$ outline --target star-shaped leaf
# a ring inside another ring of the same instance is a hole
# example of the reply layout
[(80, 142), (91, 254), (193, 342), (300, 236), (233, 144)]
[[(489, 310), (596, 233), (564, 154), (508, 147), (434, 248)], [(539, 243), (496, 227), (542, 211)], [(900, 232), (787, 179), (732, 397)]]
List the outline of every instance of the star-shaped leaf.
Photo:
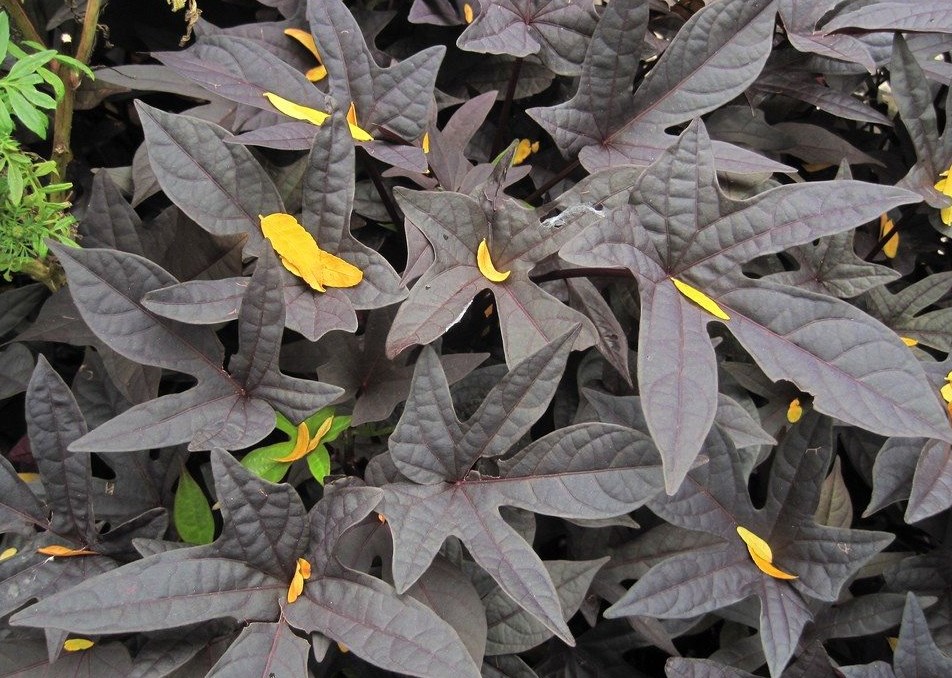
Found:
[(499, 457), (521, 438), (544, 410), (555, 389), (575, 334), (570, 332), (519, 363), (491, 390), (475, 414), (463, 424), (457, 420), (445, 377), (433, 349), (426, 348), (417, 363), (410, 398), (389, 444), (394, 469), (409, 479), (384, 485), (381, 509), (394, 535), (393, 577), (398, 590), (406, 590), (425, 571), (448, 535), (459, 536), (475, 560), (518, 604), (566, 642), (574, 642), (564, 620), (557, 592), (541, 560), (519, 534), (498, 514), (502, 505), (569, 518), (601, 518), (620, 515), (642, 504), (657, 491), (659, 479), (653, 444), (642, 434), (610, 425), (584, 424), (559, 430), (529, 445), (501, 465), (501, 477), (486, 477), (471, 469), (482, 458)]
[[(88, 579), (17, 614), (16, 625), (64, 628), (83, 634), (123, 633), (164, 629), (230, 616), (240, 621), (272, 621), (285, 628), (266, 628), (275, 639), (289, 632), (288, 626), (310, 633), (319, 631), (342, 643), (367, 660), (416, 676), (479, 675), (474, 663), (456, 634), (430, 610), (414, 600), (399, 598), (385, 582), (344, 569), (334, 558), (334, 549), (343, 532), (362, 520), (380, 501), (380, 491), (372, 488), (334, 489), (306, 515), (297, 493), (288, 484), (276, 485), (255, 477), (222, 449), (212, 451), (212, 465), (223, 516), (223, 532), (212, 544), (157, 553), (101, 576)], [(289, 584), (302, 556), (313, 566), (302, 596), (284, 606)], [(247, 649), (245, 637), (223, 661), (227, 664), (241, 666), (241, 674), (261, 660)], [(298, 646), (289, 636), (285, 642)]]
[(859, 300), (868, 313), (879, 320), (901, 337), (913, 340), (917, 343), (936, 348), (944, 352), (952, 351), (952, 308), (941, 308), (923, 313), (928, 307), (934, 305), (946, 296), (952, 288), (952, 272), (944, 272), (930, 275), (894, 293), (882, 286), (871, 289)]
[(330, 94), (344, 110), (353, 101), (360, 126), (372, 132), (379, 127), (390, 131), (406, 141), (415, 141), (421, 138), (424, 132), (432, 99), (437, 72), (446, 49), (441, 46), (428, 48), (400, 62), (385, 68), (377, 64), (365, 41), (358, 22), (341, 0), (324, 0), (319, 2), (308, 2), (307, 15), (311, 30), (327, 70)]
[[(587, 51), (577, 93), (567, 102), (546, 108), (534, 108), (527, 111), (555, 140), (563, 154), (577, 157), (588, 171), (623, 164), (649, 165), (674, 140), (664, 129), (693, 119), (726, 103), (750, 86), (762, 68), (771, 49), (776, 9), (773, 0), (726, 0), (709, 5), (692, 17), (678, 33), (633, 96), (630, 89), (639, 67), (643, 41), (648, 22), (647, 0), (624, 0), (610, 3), (600, 20)], [(734, 171), (782, 171), (784, 166), (730, 144), (716, 144), (719, 166)]]
[(117, 516), (112, 529), (102, 535), (91, 504), (95, 490), (89, 454), (68, 451), (68, 446), (86, 432), (86, 423), (69, 388), (41, 354), (29, 383), (26, 398), (27, 427), (33, 456), (40, 474), (44, 493), (42, 504), (5, 458), (0, 462), (0, 488), (3, 498), (0, 510), (4, 531), (20, 531), (20, 525), (29, 525), (28, 537), (17, 545), (12, 556), (0, 560), (0, 615), (7, 615), (35, 597), (43, 599), (119, 565), (112, 555), (129, 547), (132, 537), (156, 538), (164, 533), (168, 522), (163, 509), (149, 510), (137, 516), (127, 513)]
[(872, 46), (861, 36), (838, 34), (829, 35), (817, 30), (817, 23), (839, 3), (835, 0), (779, 0), (778, 7), (790, 43), (800, 52), (813, 53), (840, 62), (850, 62), (859, 64), (870, 73), (875, 72), (877, 65)]
[[(746, 261), (855, 226), (915, 197), (904, 190), (845, 180), (781, 186), (740, 202), (725, 197), (717, 186), (708, 138), (701, 123), (693, 123), (673, 146), (641, 175), (632, 194), (633, 205), (616, 208), (562, 249), (563, 258), (582, 266), (628, 268), (638, 281), (641, 303), (637, 377), (648, 427), (664, 458), (667, 490), (673, 492), (693, 462), (712, 423), (716, 406), (717, 362), (706, 324), (719, 319), (751, 354), (771, 380), (787, 379), (814, 396), (815, 408), (861, 427), (888, 435), (927, 435), (952, 439), (952, 431), (917, 360), (893, 332), (845, 302), (804, 290), (746, 277), (740, 268)], [(714, 305), (711, 310), (679, 290), (684, 283)], [(891, 367), (888, 374), (879, 368), (884, 363)]]
[(952, 135), (949, 131), (948, 121), (952, 112), (946, 110), (946, 124), (943, 134), (939, 136), (939, 127), (930, 87), (921, 67), (901, 35), (897, 34), (894, 42), (892, 58), (889, 65), (891, 88), (903, 123), (909, 135), (916, 153), (917, 161), (898, 185), (906, 187), (919, 193), (929, 205), (942, 210), (942, 221), (937, 218), (932, 222), (948, 228), (952, 219), (948, 214), (952, 207), (952, 186), (945, 191), (937, 190), (936, 184), (942, 180), (940, 174), (952, 168)]
[[(507, 364), (511, 366), (540, 349), (576, 325), (581, 324), (583, 329), (575, 345), (579, 350), (595, 343), (594, 328), (586, 317), (555, 298), (530, 279), (529, 274), (536, 264), (553, 254), (577, 232), (578, 221), (569, 217), (567, 223), (541, 222), (533, 210), (506, 196), (500, 197), (498, 205), (483, 207), (475, 198), (460, 193), (398, 190), (397, 200), (406, 215), (424, 234), (435, 251), (435, 260), (414, 286), (409, 297), (397, 312), (387, 341), (387, 355), (393, 357), (411, 345), (431, 343), (453, 325), (480, 291), (487, 289), (493, 292), (498, 314)], [(482, 242), (496, 271), (510, 272), (504, 279), (494, 283), (480, 268), (478, 256)]]
[(223, 445), (240, 448), (257, 442), (273, 429), (275, 407), (297, 422), (335, 399), (341, 390), (325, 384), (288, 377), (278, 372), (278, 356), (282, 335), (284, 310), (281, 301), (280, 275), (275, 257), (266, 251), (251, 279), (239, 317), (239, 352), (231, 358), (228, 373), (222, 367), (223, 349), (210, 328), (193, 326), (158, 317), (143, 306), (140, 300), (146, 292), (178, 282), (170, 274), (146, 259), (114, 250), (100, 249), (76, 250), (52, 246), (67, 273), (70, 292), (83, 319), (99, 338), (129, 359), (190, 374), (199, 381), (193, 389), (164, 396), (133, 407), (72, 443), (77, 451), (116, 451), (139, 450), (188, 442), (193, 450)]
[[(824, 476), (833, 450), (830, 419), (810, 412), (791, 430), (776, 451), (764, 508), (757, 510), (751, 503), (730, 441), (715, 428), (707, 438), (705, 451), (711, 461), (691, 471), (677, 493), (670, 497), (661, 495), (649, 504), (653, 511), (673, 525), (718, 535), (724, 543), (674, 556), (651, 568), (605, 616), (652, 615), (664, 618), (685, 618), (712, 611), (755, 595), (761, 601), (760, 633), (771, 674), (778, 677), (794, 652), (801, 634), (811, 615), (807, 598), (835, 602), (844, 584), (869, 559), (892, 541), (892, 535), (816, 525), (814, 518), (820, 487), (813, 479)], [(783, 580), (768, 575), (757, 566), (737, 532), (740, 526), (759, 536), (771, 548), (773, 564), (796, 575), (797, 579)]]
[(480, 5), (480, 13), (457, 39), (457, 46), (468, 51), (495, 54), (506, 54), (516, 57), (535, 55), (552, 71), (560, 75), (579, 75), (588, 40), (595, 28), (596, 18), (592, 4), (573, 0), (484, 0)]

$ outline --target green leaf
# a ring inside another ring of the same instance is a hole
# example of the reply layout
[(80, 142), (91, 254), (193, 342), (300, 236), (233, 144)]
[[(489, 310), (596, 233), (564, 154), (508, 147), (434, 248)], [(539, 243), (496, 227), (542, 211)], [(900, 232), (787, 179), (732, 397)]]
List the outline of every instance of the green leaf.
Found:
[(201, 488), (183, 466), (174, 501), (173, 518), (176, 529), (183, 540), (189, 543), (198, 545), (212, 543), (214, 536), (214, 518), (208, 502)]
[(46, 116), (38, 110), (18, 91), (9, 91), (9, 101), (14, 114), (27, 128), (42, 138), (46, 139), (47, 120)]

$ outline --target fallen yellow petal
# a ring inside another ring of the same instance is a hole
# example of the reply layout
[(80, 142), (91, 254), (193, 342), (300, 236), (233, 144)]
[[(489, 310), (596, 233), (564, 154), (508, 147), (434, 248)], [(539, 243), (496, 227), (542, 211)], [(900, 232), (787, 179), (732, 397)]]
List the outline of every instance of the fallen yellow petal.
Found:
[(68, 557), (92, 555), (98, 555), (94, 551), (83, 549), (70, 548), (62, 545), (49, 545), (51, 546), (42, 547), (37, 549), (37, 553), (50, 556), (59, 557)]
[(324, 292), (326, 287), (346, 288), (355, 286), (361, 282), (363, 277), (362, 271), (348, 262), (321, 249), (311, 235), (297, 221), (293, 216), (285, 213), (274, 213), (266, 216), (259, 215), (264, 236), (269, 240), (286, 268), (294, 275), (301, 278), (317, 291)]
[(16, 555), (18, 551), (18, 549), (14, 547), (9, 547), (0, 553), (0, 561), (6, 560)]
[(428, 154), (430, 150), (430, 139), (427, 131), (423, 136), (421, 144), (423, 152), (426, 154)]
[(710, 314), (722, 320), (730, 320), (730, 316), (722, 310), (716, 302), (704, 293), (690, 285), (672, 277), (671, 280), (680, 293), (687, 298), (695, 303)]
[(35, 482), (35, 481), (39, 480), (39, 474), (30, 472), (22, 472), (17, 474), (20, 479), (27, 483)]
[(536, 153), (539, 149), (540, 145), (538, 141), (533, 142), (528, 139), (521, 139), (518, 144), (512, 162), (513, 165), (518, 165), (525, 161), (531, 154)]
[(918, 345), (918, 340), (908, 337), (900, 337), (901, 340), (906, 346), (911, 347)]
[(496, 269), (492, 261), (486, 238), (479, 243), (477, 254), (477, 264), (480, 271), (484, 277), (493, 282), (504, 282), (509, 276), (512, 271), (507, 271), (501, 272)]
[(947, 403), (952, 403), (952, 384), (946, 383), (948, 384), (943, 385), (940, 391), (943, 398)]
[(337, 645), (340, 652), (343, 654), (349, 653), (349, 647), (344, 644), (338, 641)]
[(295, 119), (306, 121), (318, 126), (322, 125), (330, 116), (324, 112), (295, 103), (273, 93), (265, 92), (264, 95), (268, 100), (277, 110), (286, 115)]
[(72, 652), (86, 650), (94, 646), (94, 641), (83, 638), (74, 638), (66, 640), (63, 644), (63, 648), (65, 651)]
[(291, 453), (286, 456), (274, 460), (278, 462), (289, 463), (302, 458), (315, 449), (330, 429), (333, 421), (333, 417), (328, 417), (321, 425), (316, 432), (313, 438), (310, 437), (307, 425), (304, 421), (298, 427), (298, 437), (295, 445)]
[(467, 24), (471, 24), (474, 19), (474, 11), (472, 7), (469, 3), (464, 3), (463, 8), (463, 13), (464, 19)]
[(298, 558), (296, 564), (295, 572), (288, 590), (287, 599), (287, 603), (294, 603), (303, 591), (304, 585), (304, 581), (311, 576), (311, 567), (309, 562), (302, 558)]
[(790, 424), (795, 423), (799, 421), (802, 416), (803, 410), (799, 398), (794, 398), (789, 404), (787, 412), (787, 419)]
[[(939, 177), (944, 177), (937, 182), (934, 186), (939, 192), (949, 197), (952, 197), (952, 165), (949, 169), (941, 173)], [(941, 218), (944, 224), (948, 226), (952, 225), (952, 207), (941, 208), (940, 213)]]
[(893, 235), (889, 239), (883, 247), (882, 251), (888, 259), (895, 258), (898, 251), (899, 243), (899, 235), (897, 231), (894, 231), (894, 222), (885, 213), (880, 216), (880, 227), (879, 236), (881, 240), (888, 232), (893, 231)]
[(780, 579), (796, 579), (797, 576), (785, 572), (777, 568), (772, 564), (773, 558), (772, 550), (765, 540), (746, 528), (737, 525), (737, 533), (747, 546), (748, 552), (754, 563), (762, 572), (772, 577)]
[(887, 637), (886, 639), (889, 646), (890, 646), (891, 650), (895, 652), (899, 642), (898, 637)]
[(740, 537), (748, 547), (752, 555), (754, 554), (766, 561), (771, 562), (773, 558), (771, 549), (767, 542), (748, 529), (741, 526), (737, 526), (736, 531)]
[[(312, 53), (312, 54), (320, 65), (322, 61), (313, 36), (308, 31), (292, 28), (284, 29), (284, 34), (296, 40)], [(307, 79), (312, 82), (317, 82), (326, 77), (327, 73), (326, 68), (321, 65), (309, 69), (306, 73)]]
[(797, 576), (783, 571), (777, 568), (771, 563), (758, 557), (758, 556), (751, 551), (750, 555), (756, 567), (769, 576), (777, 579), (788, 580), (798, 579)]
[(353, 101), (348, 110), (347, 119), (352, 137), (358, 141), (372, 141), (373, 137), (365, 130), (358, 126), (355, 104)]

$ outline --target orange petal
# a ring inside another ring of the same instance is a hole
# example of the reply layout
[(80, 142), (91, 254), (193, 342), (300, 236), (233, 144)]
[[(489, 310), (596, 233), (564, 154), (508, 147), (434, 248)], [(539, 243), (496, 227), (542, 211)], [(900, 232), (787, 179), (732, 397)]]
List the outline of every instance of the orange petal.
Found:
[(310, 32), (300, 29), (292, 28), (288, 28), (283, 31), (285, 35), (289, 36), (297, 41), (312, 53), (313, 56), (320, 62), (322, 61), (312, 34)]
[(769, 576), (777, 579), (788, 580), (798, 579), (797, 576), (783, 571), (774, 566), (773, 564), (759, 557), (748, 547), (751, 557), (756, 567)]
[(471, 24), (474, 19), (474, 11), (472, 7), (469, 3), (464, 3), (463, 8), (463, 13), (464, 19), (467, 24)]
[(358, 141), (372, 141), (373, 137), (365, 130), (358, 126), (355, 104), (353, 101), (348, 109), (347, 118), (352, 137)]
[(289, 463), (297, 460), (305, 456), (310, 450), (308, 449), (310, 440), (308, 428), (306, 422), (303, 422), (298, 425), (297, 432), (297, 438), (291, 453), (283, 457), (274, 459), (275, 462)]
[(906, 346), (911, 347), (918, 345), (918, 340), (908, 337), (900, 337), (901, 340)]
[(37, 549), (37, 553), (50, 556), (59, 557), (69, 557), (91, 555), (99, 555), (95, 552), (90, 550), (71, 548), (60, 545), (49, 545), (51, 546), (42, 547)]
[(303, 591), (304, 585), (304, 579), (300, 572), (296, 570), (288, 590), (287, 599), (287, 603), (293, 603), (296, 601)]
[(296, 568), (300, 573), (305, 580), (310, 578), (311, 574), (311, 567), (310, 562), (303, 558), (298, 558)]
[(264, 236), (269, 240), (286, 268), (294, 275), (301, 278), (317, 291), (324, 292), (326, 287), (352, 287), (361, 282), (363, 275), (362, 271), (348, 262), (322, 250), (308, 231), (301, 226), (293, 216), (285, 213), (275, 213), (265, 216), (259, 215)]

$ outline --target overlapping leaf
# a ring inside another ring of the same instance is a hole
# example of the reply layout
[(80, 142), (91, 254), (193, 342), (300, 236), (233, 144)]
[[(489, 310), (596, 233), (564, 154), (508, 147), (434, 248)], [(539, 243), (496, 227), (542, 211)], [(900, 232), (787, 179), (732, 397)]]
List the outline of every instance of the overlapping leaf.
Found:
[(188, 442), (192, 450), (224, 445), (239, 448), (257, 442), (273, 429), (275, 407), (297, 422), (334, 400), (340, 392), (338, 388), (317, 382), (287, 377), (278, 371), (277, 362), (282, 334), (284, 309), (281, 300), (280, 276), (274, 256), (265, 251), (251, 280), (239, 319), (240, 352), (231, 358), (230, 373), (222, 369), (223, 350), (212, 330), (161, 318), (147, 310), (139, 301), (146, 292), (178, 282), (165, 271), (142, 257), (106, 249), (73, 250), (57, 247), (56, 252), (68, 274), (70, 292), (82, 317), (98, 337), (127, 358), (147, 364), (188, 373), (199, 381), (196, 387), (185, 392), (166, 395), (131, 408), (73, 443), (75, 450), (90, 451), (139, 450)]
[(405, 590), (424, 572), (448, 535), (458, 535), (476, 561), (518, 604), (566, 642), (572, 642), (552, 580), (534, 550), (500, 517), (499, 506), (512, 506), (550, 515), (574, 518), (602, 518), (623, 514), (648, 500), (657, 490), (659, 481), (653, 444), (642, 434), (611, 425), (585, 424), (563, 429), (540, 439), (501, 464), (501, 477), (486, 477), (472, 469), (481, 458), (494, 458), (506, 452), (529, 428), (551, 398), (574, 336), (571, 332), (518, 364), (491, 390), (476, 413), (465, 424), (457, 421), (444, 374), (432, 350), (426, 349), (418, 361), (409, 402), (391, 440), (391, 456), (397, 471), (410, 480), (385, 484), (381, 506), (394, 535), (393, 577), (398, 590)]
[(697, 289), (730, 318), (722, 321), (772, 380), (787, 379), (814, 396), (814, 407), (841, 419), (887, 435), (929, 435), (944, 439), (952, 437), (952, 431), (917, 361), (894, 333), (847, 303), (800, 289), (748, 278), (741, 271), (742, 264), (757, 255), (771, 253), (855, 226), (915, 197), (903, 190), (850, 181), (818, 182), (776, 188), (741, 202), (726, 198), (717, 186), (707, 134), (698, 122), (684, 132), (679, 141), (642, 174), (632, 194), (635, 205), (617, 208), (562, 249), (562, 257), (583, 266), (628, 268), (637, 279), (641, 301), (638, 362), (639, 387), (649, 430), (665, 459), (666, 487), (672, 493), (692, 464), (714, 419), (717, 386), (716, 361), (706, 325), (717, 317), (682, 295), (671, 281), (678, 280)]
[[(674, 139), (664, 129), (692, 119), (727, 103), (754, 81), (770, 53), (776, 7), (772, 0), (727, 0), (710, 5), (690, 18), (633, 96), (630, 88), (637, 71), (648, 20), (648, 0), (624, 0), (611, 3), (601, 17), (587, 52), (577, 93), (570, 101), (550, 107), (529, 109), (528, 113), (551, 135), (564, 155), (577, 156), (588, 171), (621, 164), (649, 165)], [(715, 145), (719, 167), (739, 172), (784, 170), (784, 166), (735, 146), (721, 143)]]
[[(583, 326), (575, 347), (581, 349), (594, 344), (594, 329), (586, 317), (558, 300), (529, 278), (529, 273), (540, 261), (554, 253), (577, 232), (579, 221), (566, 215), (562, 222), (541, 222), (534, 211), (505, 196), (499, 196), (499, 205), (483, 206), (474, 197), (454, 192), (421, 192), (402, 190), (397, 193), (397, 200), (406, 215), (424, 234), (434, 250), (435, 260), (416, 283), (395, 317), (387, 342), (387, 353), (391, 358), (413, 344), (428, 344), (443, 334), (464, 312), (478, 292), (487, 289), (493, 292), (508, 365), (512, 366), (578, 324)], [(491, 259), (498, 270), (511, 272), (505, 280), (493, 282), (481, 272), (477, 257), (479, 245), (484, 240), (488, 243)]]
[[(710, 462), (690, 472), (676, 495), (657, 498), (648, 505), (672, 525), (716, 534), (724, 543), (673, 556), (652, 568), (605, 614), (611, 618), (632, 614), (681, 619), (721, 608), (754, 595), (761, 602), (760, 633), (771, 675), (778, 676), (793, 654), (806, 623), (812, 618), (806, 598), (834, 602), (848, 579), (868, 560), (892, 541), (892, 535), (816, 525), (814, 516), (820, 488), (812, 479), (826, 472), (832, 451), (831, 422), (826, 418), (811, 412), (793, 428), (776, 451), (765, 507), (753, 509), (730, 442), (716, 428), (707, 438), (705, 450)], [(788, 582), (768, 576), (755, 565), (735, 529), (743, 526), (764, 539), (773, 550), (774, 563), (799, 577)]]
[(460, 48), (468, 51), (524, 57), (535, 54), (552, 71), (561, 75), (576, 75), (580, 72), (588, 40), (597, 24), (593, 4), (571, 0), (486, 0), (480, 4), (480, 12), (459, 37), (457, 44)]
[(351, 13), (341, 0), (308, 0), (307, 15), (311, 30), (327, 70), (330, 93), (342, 109), (354, 103), (358, 122), (363, 128), (372, 131), (379, 127), (390, 131), (406, 141), (415, 141), (421, 138), (425, 130), (438, 68), (445, 52), (444, 47), (429, 47), (398, 63), (385, 68), (376, 63), (365, 41), (359, 25)]

